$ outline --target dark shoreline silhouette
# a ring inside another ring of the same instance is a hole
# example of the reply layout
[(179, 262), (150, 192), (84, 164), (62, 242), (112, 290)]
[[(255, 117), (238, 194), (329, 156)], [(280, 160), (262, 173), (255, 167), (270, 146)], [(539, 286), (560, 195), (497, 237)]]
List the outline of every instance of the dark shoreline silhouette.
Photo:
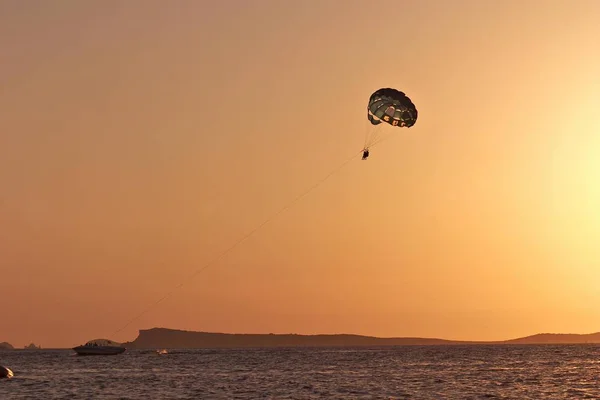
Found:
[(0, 350), (13, 350), (14, 348), (10, 343), (6, 342), (1, 342), (0, 345)]
[(546, 333), (502, 341), (462, 341), (433, 338), (403, 337), (382, 338), (378, 337), (347, 334), (326, 334), (310, 335), (288, 334), (240, 334), (188, 331), (163, 328), (154, 328), (145, 330), (140, 330), (137, 338), (131, 342), (123, 343), (124, 347), (132, 349), (182, 348), (237, 348), (260, 347), (344, 347), (377, 346), (422, 345), (470, 345), (493, 344), (571, 344), (600, 343), (600, 332), (589, 334), (558, 334)]

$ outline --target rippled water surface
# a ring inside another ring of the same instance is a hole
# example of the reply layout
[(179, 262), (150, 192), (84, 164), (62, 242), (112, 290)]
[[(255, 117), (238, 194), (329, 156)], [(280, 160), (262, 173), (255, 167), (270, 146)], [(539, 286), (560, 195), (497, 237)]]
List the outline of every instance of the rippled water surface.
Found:
[(151, 351), (129, 351), (118, 356), (78, 357), (71, 350), (15, 351), (0, 352), (0, 363), (15, 371), (15, 379), (0, 381), (0, 399), (276, 399), (579, 399), (600, 399), (600, 346), (593, 345), (533, 346), (485, 345), (481, 346), (412, 346), (373, 348), (337, 348), (198, 350), (172, 350), (166, 355), (158, 355)]

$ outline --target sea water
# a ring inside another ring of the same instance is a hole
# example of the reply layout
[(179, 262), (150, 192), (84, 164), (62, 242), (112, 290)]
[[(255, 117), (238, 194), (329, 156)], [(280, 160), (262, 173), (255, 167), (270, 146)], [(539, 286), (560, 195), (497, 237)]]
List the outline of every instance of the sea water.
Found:
[(0, 400), (21, 399), (536, 399), (600, 399), (600, 345), (445, 345), (441, 346), (404, 346), (369, 348), (308, 348), (171, 350), (165, 355), (158, 355), (155, 351), (131, 350), (116, 356), (76, 356), (72, 350), (17, 350), (0, 352), (0, 364), (11, 368), (16, 376), (10, 380), (0, 380)]

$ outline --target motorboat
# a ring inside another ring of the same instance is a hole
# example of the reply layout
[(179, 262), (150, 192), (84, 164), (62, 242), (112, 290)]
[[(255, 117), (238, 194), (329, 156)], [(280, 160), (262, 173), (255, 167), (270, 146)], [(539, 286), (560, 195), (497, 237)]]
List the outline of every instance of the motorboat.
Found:
[(123, 353), (127, 349), (120, 344), (116, 342), (105, 339), (95, 339), (97, 340), (88, 341), (85, 345), (81, 345), (73, 348), (74, 351), (79, 355), (117, 355)]

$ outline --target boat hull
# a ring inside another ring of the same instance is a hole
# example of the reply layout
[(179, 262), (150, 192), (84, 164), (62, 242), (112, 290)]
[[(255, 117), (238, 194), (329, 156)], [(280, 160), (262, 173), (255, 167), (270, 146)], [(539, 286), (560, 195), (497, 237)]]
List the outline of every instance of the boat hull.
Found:
[(78, 354), (82, 356), (107, 355), (116, 355), (124, 353), (126, 349), (121, 347), (103, 346), (79, 346), (72, 349)]

